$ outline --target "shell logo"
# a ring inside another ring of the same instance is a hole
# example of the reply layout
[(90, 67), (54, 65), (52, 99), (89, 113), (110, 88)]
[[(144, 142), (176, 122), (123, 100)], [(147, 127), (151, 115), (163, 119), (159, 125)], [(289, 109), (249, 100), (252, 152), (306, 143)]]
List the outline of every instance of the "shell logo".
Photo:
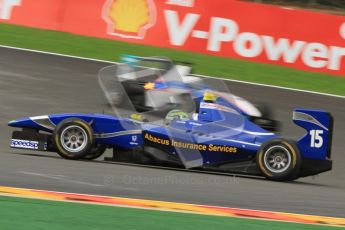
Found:
[(104, 5), (102, 15), (103, 18), (107, 24), (107, 33), (111, 35), (123, 37), (128, 38), (140, 39), (144, 39), (147, 30), (156, 24), (156, 8), (153, 0), (107, 0)]
[(340, 35), (344, 40), (345, 38), (345, 22), (343, 23), (342, 23), (339, 30)]

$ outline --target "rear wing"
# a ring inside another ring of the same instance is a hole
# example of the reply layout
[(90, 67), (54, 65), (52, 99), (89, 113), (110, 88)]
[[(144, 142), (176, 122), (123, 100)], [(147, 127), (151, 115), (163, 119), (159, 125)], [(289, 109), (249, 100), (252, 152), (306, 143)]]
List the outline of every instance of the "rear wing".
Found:
[(296, 109), (293, 113), (293, 120), (295, 124), (305, 129), (308, 132), (298, 140), (297, 144), (300, 150), (302, 157), (306, 158), (322, 160), (329, 159), (331, 158), (332, 139), (333, 133), (333, 116), (328, 112), (321, 110)]

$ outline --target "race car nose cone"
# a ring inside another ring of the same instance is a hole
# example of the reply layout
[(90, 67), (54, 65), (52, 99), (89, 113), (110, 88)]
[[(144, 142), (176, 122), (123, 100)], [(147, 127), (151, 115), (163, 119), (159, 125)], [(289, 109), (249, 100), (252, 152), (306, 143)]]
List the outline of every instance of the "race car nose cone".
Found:
[(12, 124), (16, 122), (16, 120), (12, 120), (8, 122), (8, 125)]
[(19, 122), (16, 120), (12, 120), (8, 122), (8, 126), (14, 126)]
[(8, 122), (8, 126), (15, 127), (27, 127), (27, 125), (32, 125), (33, 122), (28, 118), (19, 118), (21, 119), (11, 120), (12, 121)]

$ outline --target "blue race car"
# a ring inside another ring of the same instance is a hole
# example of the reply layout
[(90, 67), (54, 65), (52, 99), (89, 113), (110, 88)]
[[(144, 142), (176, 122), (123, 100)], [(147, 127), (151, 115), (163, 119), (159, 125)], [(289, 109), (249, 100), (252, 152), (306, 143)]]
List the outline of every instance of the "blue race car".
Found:
[[(195, 101), (195, 105), (198, 106), (204, 92), (210, 89), (215, 90), (221, 90), (221, 97), (228, 101), (228, 105), (243, 115), (248, 117), (250, 120), (266, 130), (275, 132), (279, 132), (279, 122), (274, 119), (272, 109), (266, 103), (260, 102), (253, 103), (241, 97), (235, 95), (229, 92), (228, 88), (220, 87), (214, 79), (207, 78), (192, 74), (192, 68), (190, 63), (175, 61), (173, 62), (168, 59), (160, 57), (142, 57), (130, 55), (122, 55), (121, 58), (123, 62), (131, 66), (131, 71), (124, 71), (117, 77), (122, 84), (126, 93), (130, 98), (137, 112), (144, 112), (150, 110), (159, 108), (162, 104), (160, 104), (158, 99), (151, 100), (152, 96), (150, 94), (158, 89), (169, 88), (178, 88), (187, 90)], [(162, 70), (167, 72), (170, 68), (174, 68), (179, 75), (178, 79), (171, 77), (162, 81), (160, 74), (157, 74), (157, 69)], [(107, 97), (110, 101), (115, 102), (120, 100), (119, 94), (113, 93), (112, 97)], [(146, 67), (156, 67), (154, 68), (144, 68)], [(213, 88), (216, 84), (216, 89)]]
[[(202, 170), (240, 173), (263, 176), (269, 179), (283, 181), (318, 174), (332, 169), (331, 150), (333, 119), (330, 113), (320, 110), (296, 109), (293, 113), (293, 122), (307, 131), (305, 135), (296, 141), (285, 138), (262, 128), (253, 122), (248, 117), (237, 111), (223, 95), (226, 91), (226, 87), (221, 80), (215, 80), (209, 90), (204, 90), (202, 95), (196, 96), (188, 89), (171, 86), (168, 82), (184, 82), (175, 67), (167, 69), (151, 68), (149, 73), (156, 73), (162, 87), (151, 87), (150, 92), (147, 96), (155, 106), (139, 112), (133, 104), (133, 99), (127, 92), (121, 78), (122, 74), (137, 73), (136, 67), (125, 64), (103, 68), (100, 72), (99, 78), (100, 85), (115, 115), (95, 114), (56, 114), (24, 118), (10, 121), (8, 125), (12, 127), (23, 128), (13, 132), (10, 146), (14, 148), (56, 152), (61, 156), (68, 159), (93, 159), (102, 155), (107, 147), (113, 149), (113, 161), (155, 165), (163, 165)], [(113, 102), (116, 94), (116, 103)]]

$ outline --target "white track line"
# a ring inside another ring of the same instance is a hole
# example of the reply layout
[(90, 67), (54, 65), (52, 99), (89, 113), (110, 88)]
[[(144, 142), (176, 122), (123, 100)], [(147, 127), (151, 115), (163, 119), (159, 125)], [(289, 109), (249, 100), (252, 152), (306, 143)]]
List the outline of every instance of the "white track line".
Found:
[[(325, 96), (338, 98), (345, 99), (345, 96), (338, 95), (305, 90), (286, 87), (258, 83), (243, 81), (239, 80), (222, 78), (223, 77), (218, 77), (203, 75), (194, 74), (194, 76), (198, 76), (202, 77), (219, 79), (227, 81), (235, 82), (240, 83), (252, 85), (264, 87), (268, 87), (273, 88), (287, 90), (305, 93), (320, 95)], [(82, 57), (78, 56), (68, 55), (50, 52), (37, 50), (8, 46), (4, 45), (0, 45), (0, 48), (5, 48), (18, 50), (43, 54), (59, 56), (64, 57), (77, 59), (90, 61), (106, 63), (113, 64), (118, 64), (118, 62), (114, 62), (106, 60), (90, 58)]]
[(279, 89), (287, 90), (305, 93), (318, 95), (325, 96), (338, 98), (345, 99), (345, 96), (344, 96), (333, 94), (324, 93), (313, 91), (299, 89), (286, 87), (273, 85), (264, 84), (260, 83), (250, 82), (232, 79), (227, 79), (219, 77), (216, 77), (204, 75), (192, 74), (195, 76), (197, 76), (209, 78), (222, 79), (222, 80), (245, 84), (258, 86), (274, 88)]
[(51, 55), (64, 57), (78, 59), (91, 61), (98, 62), (114, 64), (118, 64), (118, 62), (114, 62), (106, 60), (97, 59), (82, 57), (70, 55), (56, 53), (44, 51), (29, 49), (17, 47), (8, 46), (4, 45), (0, 45), (0, 48), (6, 48), (11, 49), (24, 51), (37, 53)]

